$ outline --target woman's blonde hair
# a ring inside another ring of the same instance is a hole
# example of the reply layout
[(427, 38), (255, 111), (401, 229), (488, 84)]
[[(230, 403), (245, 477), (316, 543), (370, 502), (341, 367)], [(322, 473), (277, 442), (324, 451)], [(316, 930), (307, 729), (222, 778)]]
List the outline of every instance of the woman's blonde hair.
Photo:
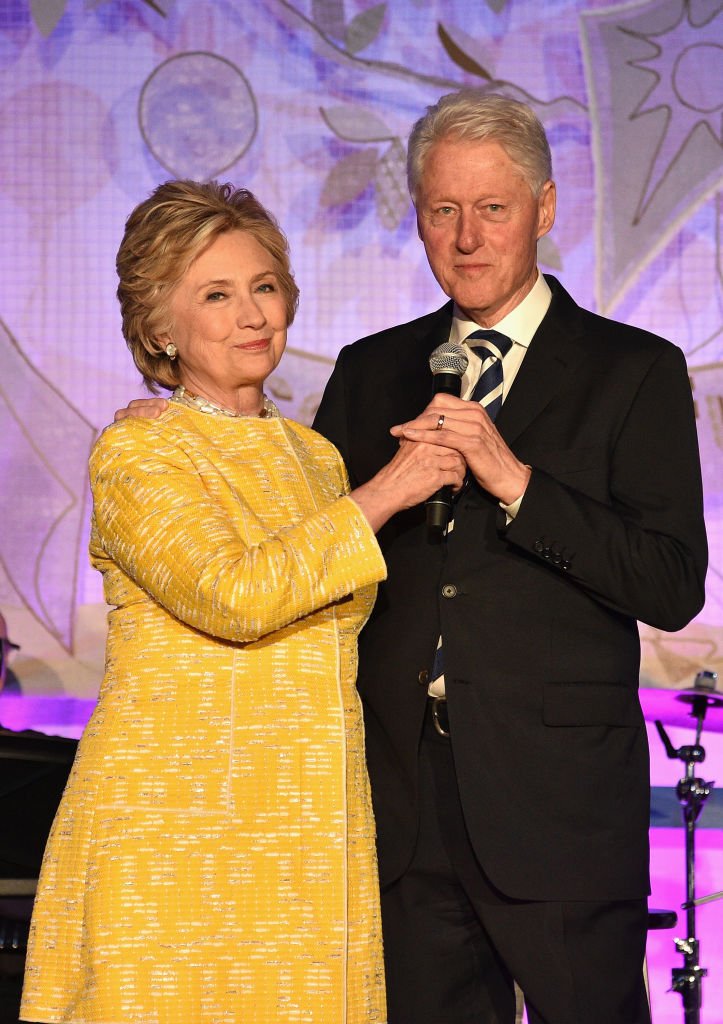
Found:
[(288, 325), (292, 323), (297, 308), (299, 291), (291, 270), (287, 240), (274, 218), (249, 191), (213, 181), (203, 184), (185, 179), (165, 182), (134, 209), (128, 218), (116, 261), (119, 282), (117, 293), (121, 308), (123, 333), (136, 365), (149, 389), (156, 394), (159, 386), (173, 390), (178, 384), (177, 364), (168, 357), (160, 338), (171, 333), (170, 302), (171, 294), (194, 260), (221, 235), (234, 230), (249, 232), (271, 256), (276, 266), (280, 289), (285, 299)]

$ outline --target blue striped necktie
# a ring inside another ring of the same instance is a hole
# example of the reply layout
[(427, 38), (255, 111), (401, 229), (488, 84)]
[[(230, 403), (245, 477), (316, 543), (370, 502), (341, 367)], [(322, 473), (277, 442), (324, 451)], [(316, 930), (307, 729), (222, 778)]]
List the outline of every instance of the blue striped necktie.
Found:
[(502, 360), (511, 348), (512, 342), (510, 338), (496, 331), (479, 329), (465, 339), (466, 343), (482, 360), (480, 375), (468, 400), (482, 404), (492, 421), (494, 421), (502, 405), (503, 391), (503, 375)]

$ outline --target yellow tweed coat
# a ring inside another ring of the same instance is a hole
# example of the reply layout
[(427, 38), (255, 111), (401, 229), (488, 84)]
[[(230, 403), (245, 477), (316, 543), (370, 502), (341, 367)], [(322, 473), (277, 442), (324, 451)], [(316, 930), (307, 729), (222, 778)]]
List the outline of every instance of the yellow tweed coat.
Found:
[(47, 846), (33, 918), (21, 1015), (24, 1020), (86, 1024), (365, 1024), (386, 1019), (372, 813), (364, 757), (362, 720), (355, 686), (357, 637), (386, 568), (372, 531), (350, 497), (345, 470), (334, 447), (308, 428), (282, 418), (225, 418), (174, 405), (158, 420), (127, 419), (105, 430), (90, 457), (94, 512), (90, 557), (103, 576), (109, 612), (106, 670), (96, 711), (88, 725)]

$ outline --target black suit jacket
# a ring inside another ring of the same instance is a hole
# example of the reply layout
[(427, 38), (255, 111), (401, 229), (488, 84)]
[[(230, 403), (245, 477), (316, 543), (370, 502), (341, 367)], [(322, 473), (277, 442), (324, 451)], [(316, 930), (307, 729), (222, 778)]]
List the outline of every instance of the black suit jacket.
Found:
[[(640, 897), (648, 891), (649, 778), (646, 733), (637, 695), (640, 656), (637, 619), (667, 631), (681, 628), (702, 607), (707, 553), (694, 411), (684, 356), (677, 347), (648, 333), (604, 319), (578, 307), (556, 280), (549, 278), (554, 297), (498, 417), (496, 426), (517, 456), (533, 470), (519, 514), (508, 527), (496, 500), (473, 483), (456, 502), (453, 531), (445, 544), (429, 544), (422, 507), (395, 516), (379, 534), (389, 573), (360, 641), (359, 688), (365, 707), (367, 753), (377, 822), (381, 883), (398, 878), (411, 858), (417, 827), (417, 754), (425, 703), (427, 674), (440, 631), (444, 639), (445, 676), (457, 774), (466, 821), (478, 859), (497, 888), (515, 898), (591, 900)], [(430, 352), (449, 336), (451, 303), (435, 313), (362, 340), (342, 350), (323, 397), (314, 425), (340, 448), (354, 486), (368, 480), (396, 451), (389, 427), (417, 415), (431, 397)]]

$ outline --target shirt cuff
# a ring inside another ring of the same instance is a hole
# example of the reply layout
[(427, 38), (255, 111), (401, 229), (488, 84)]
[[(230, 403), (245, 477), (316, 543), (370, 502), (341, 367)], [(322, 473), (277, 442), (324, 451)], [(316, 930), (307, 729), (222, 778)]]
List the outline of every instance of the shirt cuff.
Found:
[[(509, 504), (499, 502), (499, 507), (505, 512), (506, 518), (506, 526), (513, 521), (519, 512), (524, 497), (525, 491), (519, 497)], [(531, 469), (528, 465), (526, 468)]]
[(506, 518), (506, 526), (517, 516), (524, 497), (524, 493), (510, 504), (499, 503), (500, 508), (505, 512)]

